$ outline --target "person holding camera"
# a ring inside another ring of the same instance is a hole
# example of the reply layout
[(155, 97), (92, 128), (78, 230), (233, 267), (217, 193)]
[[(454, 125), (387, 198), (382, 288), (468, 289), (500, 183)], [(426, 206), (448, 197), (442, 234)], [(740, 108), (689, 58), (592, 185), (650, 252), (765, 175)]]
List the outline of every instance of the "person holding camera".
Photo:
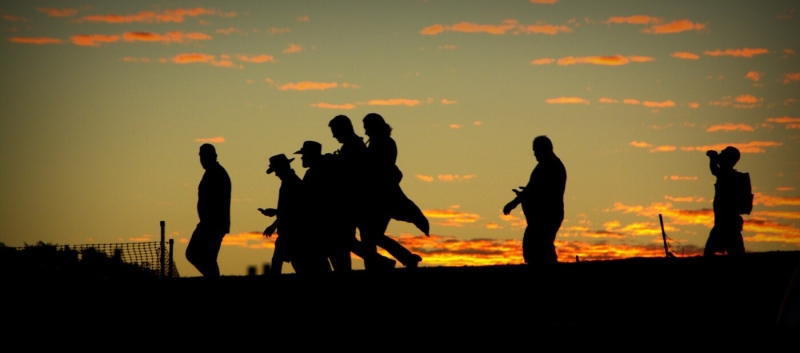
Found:
[(704, 251), (704, 257), (711, 257), (718, 253), (724, 253), (735, 256), (743, 255), (745, 251), (742, 234), (743, 226), (742, 214), (751, 214), (753, 198), (749, 174), (740, 172), (733, 168), (740, 158), (739, 150), (729, 145), (719, 153), (710, 149), (706, 154), (710, 160), (710, 171), (717, 179), (715, 186), (715, 194), (713, 202), (714, 220), (714, 226), (710, 232)]

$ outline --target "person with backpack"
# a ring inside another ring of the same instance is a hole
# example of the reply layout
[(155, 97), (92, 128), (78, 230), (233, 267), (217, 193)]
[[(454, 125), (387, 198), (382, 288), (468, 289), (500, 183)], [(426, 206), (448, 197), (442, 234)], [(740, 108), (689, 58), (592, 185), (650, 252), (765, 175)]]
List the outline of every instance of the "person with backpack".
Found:
[(745, 251), (742, 234), (743, 226), (742, 214), (749, 214), (752, 210), (753, 197), (749, 173), (742, 173), (733, 168), (740, 158), (740, 152), (736, 147), (728, 146), (719, 153), (710, 149), (706, 154), (710, 160), (710, 169), (712, 174), (716, 176), (717, 180), (715, 184), (715, 194), (713, 202), (714, 220), (714, 225), (705, 244), (704, 257), (713, 257), (717, 253), (726, 253), (733, 256), (742, 256)]

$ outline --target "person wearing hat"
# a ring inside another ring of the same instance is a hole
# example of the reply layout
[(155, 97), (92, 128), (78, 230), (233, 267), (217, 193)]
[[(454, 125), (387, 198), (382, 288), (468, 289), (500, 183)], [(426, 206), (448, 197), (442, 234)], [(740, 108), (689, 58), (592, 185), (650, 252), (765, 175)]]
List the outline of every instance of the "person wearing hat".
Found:
[(710, 160), (710, 171), (717, 179), (715, 186), (715, 194), (713, 202), (714, 220), (714, 225), (706, 242), (704, 252), (704, 257), (713, 257), (717, 252), (721, 253), (726, 252), (730, 255), (743, 255), (745, 250), (741, 233), (743, 226), (743, 218), (739, 215), (751, 213), (753, 198), (749, 174), (736, 171), (734, 167), (740, 158), (739, 150), (729, 145), (719, 153), (710, 149), (706, 154)]
[(270, 174), (274, 172), (281, 181), (279, 192), (277, 209), (258, 209), (266, 216), (275, 216), (276, 220), (273, 224), (266, 228), (263, 234), (269, 238), (276, 230), (279, 235), (276, 241), (271, 270), (274, 274), (279, 274), (282, 269), (282, 262), (290, 262), (297, 274), (311, 273), (330, 272), (330, 266), (325, 258), (313, 251), (313, 244), (310, 240), (306, 225), (310, 223), (306, 218), (306, 195), (302, 182), (290, 165), (294, 158), (288, 159), (283, 153), (270, 157), (269, 167), (265, 173)]
[(205, 171), (198, 188), (198, 195), (197, 210), (200, 221), (192, 235), (186, 250), (186, 259), (205, 277), (215, 278), (220, 276), (220, 272), (217, 259), (223, 238), (230, 230), (231, 181), (226, 171), (217, 161), (217, 156), (214, 146), (210, 144), (203, 144), (199, 150), (200, 162)]
[(533, 170), (527, 186), (512, 190), (517, 196), (503, 208), (503, 212), (506, 216), (520, 203), (527, 222), (522, 244), (523, 260), (528, 264), (547, 265), (556, 264), (558, 260), (554, 242), (558, 231), (564, 218), (564, 204), (563, 197), (565, 190), (567, 175), (565, 167), (559, 158), (554, 154), (551, 140), (545, 135), (534, 137), (533, 144), (533, 153), (538, 163)]

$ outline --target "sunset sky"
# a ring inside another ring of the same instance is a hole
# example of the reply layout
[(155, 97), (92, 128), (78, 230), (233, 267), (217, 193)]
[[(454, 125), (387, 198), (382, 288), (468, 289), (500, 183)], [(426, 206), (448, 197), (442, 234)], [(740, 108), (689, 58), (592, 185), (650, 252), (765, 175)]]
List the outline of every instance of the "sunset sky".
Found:
[[(340, 148), (326, 124), (337, 114), (346, 114), (363, 137), (362, 117), (371, 112), (380, 113), (392, 127), (399, 151), (397, 163), (404, 175), (401, 185), (432, 222), (429, 239), (408, 223), (392, 222), (387, 231), (423, 258), (422, 266), (521, 263), (521, 241), (526, 222), (520, 208), (504, 217), (501, 208), (515, 196), (511, 189), (525, 185), (536, 162), (530, 147), (534, 136), (548, 135), (566, 168), (565, 218), (555, 244), (561, 261), (664, 255), (658, 218), (661, 213), (674, 250), (684, 256), (700, 254), (713, 223), (714, 176), (710, 174), (705, 150), (736, 146), (743, 154), (736, 168), (751, 175), (756, 204), (743, 233), (747, 251), (800, 250), (800, 15), (796, 1), (593, 1), (564, 0), (460, 1), (413, 1), (263, 1), (193, 2), (16, 1), (0, 4), (0, 90), (0, 242), (13, 247), (42, 241), (60, 244), (112, 243), (159, 240), (159, 221), (166, 220), (167, 238), (175, 238), (177, 267), (182, 275), (200, 275), (184, 258), (185, 247), (197, 222), (197, 186), (204, 172), (197, 157), (200, 144), (213, 143), (232, 181), (231, 232), (225, 239), (219, 258), (222, 274), (237, 275), (271, 260), (273, 243), (260, 234), (271, 221), (256, 209), (276, 206), (280, 181), (266, 171), (269, 156), (297, 151), (305, 140), (319, 141), (327, 153)], [(304, 172), (298, 157), (292, 164), (301, 177)]]

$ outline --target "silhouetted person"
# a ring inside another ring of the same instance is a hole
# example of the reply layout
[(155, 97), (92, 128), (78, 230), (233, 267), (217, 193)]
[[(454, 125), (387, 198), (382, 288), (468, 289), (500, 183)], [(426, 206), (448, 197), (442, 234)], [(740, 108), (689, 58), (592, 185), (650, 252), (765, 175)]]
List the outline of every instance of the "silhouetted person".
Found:
[(716, 176), (715, 193), (713, 206), (715, 221), (706, 243), (704, 253), (706, 257), (714, 256), (716, 252), (726, 252), (730, 255), (743, 255), (745, 251), (741, 232), (743, 228), (743, 220), (740, 214), (749, 214), (752, 208), (752, 199), (750, 179), (749, 174), (739, 172), (733, 168), (740, 158), (740, 151), (734, 147), (728, 146), (719, 153), (710, 149), (706, 154), (710, 160), (710, 169), (712, 174)]
[[(394, 267), (395, 261), (381, 256), (377, 253), (376, 240), (374, 236), (375, 231), (371, 231), (365, 220), (369, 218), (369, 214), (374, 211), (369, 209), (365, 201), (370, 190), (365, 185), (368, 181), (365, 164), (367, 156), (367, 148), (362, 138), (355, 134), (351, 121), (347, 116), (338, 115), (329, 122), (333, 137), (342, 144), (341, 148), (335, 152), (337, 169), (339, 174), (339, 183), (344, 193), (340, 204), (343, 210), (342, 219), (345, 224), (344, 228), (348, 238), (352, 239), (351, 251), (364, 259), (366, 269), (381, 269)], [(355, 241), (355, 231), (358, 227), (361, 239), (360, 243)]]
[(340, 204), (346, 195), (341, 186), (341, 181), (334, 161), (335, 156), (321, 153), (322, 145), (314, 141), (305, 141), (302, 148), (294, 154), (301, 154), (302, 166), (308, 168), (303, 178), (303, 183), (307, 197), (309, 226), (308, 232), (318, 235), (315, 239), (316, 244), (330, 261), (334, 271), (350, 271), (352, 267), (350, 254), (355, 235), (348, 231), (348, 223), (345, 218), (346, 216)]
[(393, 218), (413, 223), (429, 236), (429, 225), (427, 220), (420, 210), (411, 200), (406, 197), (399, 184), (402, 179), (402, 173), (396, 165), (397, 153), (396, 143), (391, 136), (392, 129), (379, 114), (369, 113), (363, 120), (365, 133), (369, 138), (367, 152), (367, 174), (369, 178), (367, 185), (372, 189), (367, 194), (367, 201), (369, 218), (365, 220), (368, 231), (374, 232), (375, 244), (388, 252), (406, 267), (415, 268), (422, 259), (419, 255), (412, 253), (396, 241), (384, 234), (389, 222)]
[(217, 156), (214, 146), (210, 144), (203, 144), (200, 148), (200, 162), (205, 171), (198, 188), (198, 197), (197, 210), (200, 221), (192, 235), (186, 251), (186, 258), (204, 277), (219, 277), (220, 275), (217, 259), (223, 238), (230, 230), (231, 181), (226, 171), (217, 161)]
[[(315, 235), (309, 233), (308, 222), (314, 222), (307, 218), (305, 205), (306, 195), (302, 181), (291, 167), (289, 163), (295, 159), (289, 159), (283, 153), (270, 157), (270, 167), (266, 171), (268, 175), (274, 172), (277, 177), (281, 179), (277, 209), (259, 209), (265, 216), (276, 216), (276, 221), (265, 230), (264, 234), (269, 237), (276, 229), (279, 235), (273, 257), (273, 266), (278, 267), (283, 262), (290, 262), (297, 274), (330, 272), (330, 266), (326, 258), (316, 251), (312, 237)], [(273, 273), (279, 271), (274, 269)]]
[(521, 202), (523, 212), (526, 218), (527, 226), (524, 234), (522, 247), (524, 261), (529, 264), (557, 264), (557, 256), (554, 244), (556, 236), (564, 217), (564, 205), (563, 198), (567, 177), (565, 168), (560, 159), (554, 154), (552, 142), (545, 136), (538, 136), (533, 141), (533, 151), (538, 163), (532, 172), (528, 184), (520, 190), (513, 189), (517, 196), (503, 208), (503, 212), (506, 216)]

